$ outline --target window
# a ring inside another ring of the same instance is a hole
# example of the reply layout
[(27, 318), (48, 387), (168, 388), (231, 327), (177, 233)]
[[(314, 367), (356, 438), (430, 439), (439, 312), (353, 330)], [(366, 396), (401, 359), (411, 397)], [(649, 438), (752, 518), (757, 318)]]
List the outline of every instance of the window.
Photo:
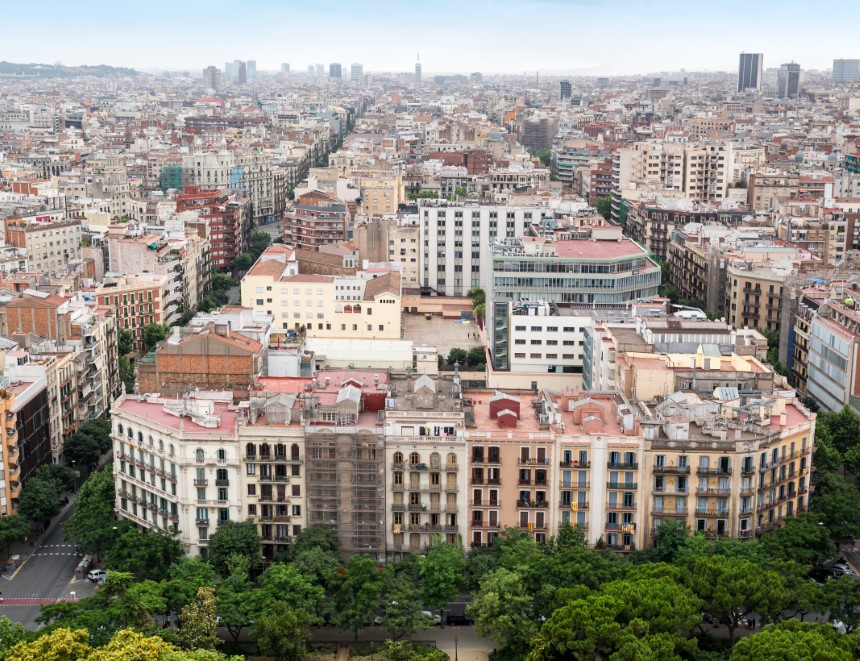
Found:
[(217, 452), (217, 457), (219, 461), (226, 461), (227, 457), (226, 450), (224, 449), (218, 449)]

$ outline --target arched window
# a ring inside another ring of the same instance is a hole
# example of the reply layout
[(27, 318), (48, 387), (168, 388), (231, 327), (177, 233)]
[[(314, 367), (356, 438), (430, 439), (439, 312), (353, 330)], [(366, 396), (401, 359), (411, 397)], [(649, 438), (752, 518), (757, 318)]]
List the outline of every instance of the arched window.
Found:
[(202, 463), (204, 459), (204, 451), (201, 449), (197, 449), (195, 453), (196, 459), (198, 463)]
[(411, 452), (410, 455), (409, 460), (411, 464), (416, 464), (420, 463), (420, 455), (416, 452)]
[(246, 446), (246, 453), (248, 457), (252, 457), (256, 455), (256, 446), (252, 443), (248, 443)]
[(279, 443), (275, 445), (275, 453), (276, 457), (284, 458), (286, 455), (286, 445)]
[(174, 456), (174, 448), (173, 444), (169, 444), (169, 456)]
[(226, 461), (227, 457), (226, 449), (220, 448), (217, 451), (217, 457), (219, 461)]
[(154, 440), (152, 436), (150, 434), (148, 437), (148, 445), (152, 448), (154, 444)]
[(117, 433), (120, 435), (122, 435), (124, 431), (124, 428), (122, 424), (120, 423), (117, 428)]
[(133, 439), (134, 438), (134, 434), (132, 429), (133, 428), (129, 427), (127, 429), (127, 435), (129, 439)]
[(269, 443), (265, 443), (260, 446), (260, 454), (262, 457), (266, 457), (270, 456), (271, 452), (271, 449)]
[(137, 437), (138, 443), (143, 444), (144, 439), (143, 434), (140, 430), (137, 434)]
[(299, 460), (300, 458), (300, 454), (299, 447), (297, 443), (293, 443), (291, 446), (291, 459), (294, 460)]
[(448, 454), (447, 460), (447, 464), (450, 466), (456, 466), (457, 464), (457, 458), (456, 454), (452, 452)]
[(164, 450), (164, 444), (163, 439), (159, 439), (159, 451), (163, 452)]
[(440, 456), (438, 452), (433, 452), (430, 456), (430, 464), (432, 468), (438, 468), (440, 464)]
[(393, 458), (393, 462), (396, 464), (402, 464), (403, 462), (403, 454), (398, 451), (394, 453)]
[(353, 308), (352, 305), (346, 305), (344, 308), (344, 312), (347, 313), (351, 313), (353, 312)]

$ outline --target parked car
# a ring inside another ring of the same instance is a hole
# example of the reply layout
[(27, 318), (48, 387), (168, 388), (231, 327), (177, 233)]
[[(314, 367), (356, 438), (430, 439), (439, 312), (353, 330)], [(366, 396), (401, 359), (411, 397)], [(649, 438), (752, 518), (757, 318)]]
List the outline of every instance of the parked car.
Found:
[(421, 613), (431, 619), (434, 626), (441, 624), (441, 617), (438, 613), (434, 613), (430, 611), (425, 610)]
[(847, 562), (843, 560), (839, 560), (831, 566), (834, 573), (838, 573), (841, 575), (854, 575), (855, 573), (851, 567), (849, 566)]
[(99, 569), (93, 569), (88, 572), (87, 577), (91, 582), (102, 584), (106, 578), (108, 573), (107, 570)]

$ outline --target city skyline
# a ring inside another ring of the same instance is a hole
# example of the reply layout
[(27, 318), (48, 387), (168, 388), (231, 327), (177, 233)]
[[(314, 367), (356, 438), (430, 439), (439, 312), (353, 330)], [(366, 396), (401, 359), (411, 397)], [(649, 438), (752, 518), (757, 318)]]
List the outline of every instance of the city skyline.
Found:
[[(328, 4), (326, 14), (338, 20), (325, 22), (325, 40), (312, 27), (320, 18), (317, 12), (304, 6), (284, 6), (272, 0), (250, 0), (238, 14), (234, 5), (221, 0), (206, 3), (206, 31), (188, 29), (202, 19), (200, 2), (173, 4), (158, 0), (148, 3), (146, 13), (98, 0), (72, 5), (49, 0), (43, 5), (52, 20), (39, 27), (40, 41), (36, 57), (31, 31), (13, 29), (6, 39), (3, 60), (27, 62), (128, 66), (138, 69), (198, 69), (236, 59), (256, 59), (259, 70), (278, 71), (282, 62), (290, 62), (297, 72), (316, 62), (362, 63), (365, 71), (412, 71), (419, 51), (425, 72), (545, 73), (564, 75), (632, 75), (674, 70), (730, 72), (736, 70), (738, 52), (762, 52), (765, 70), (792, 61), (801, 63), (804, 70), (829, 69), (833, 59), (856, 57), (850, 46), (852, 20), (860, 18), (860, 7), (844, 7), (839, 21), (834, 23), (825, 16), (803, 14), (803, 29), (826, 34), (833, 50), (817, 48), (811, 43), (785, 39), (799, 27), (799, 1), (750, 3), (729, 0), (718, 15), (704, 14), (681, 0), (663, 0), (643, 6), (630, 0), (531, 0), (515, 3), (504, 0), (480, 0), (464, 6), (441, 0), (431, 16), (385, 0), (370, 0), (358, 6), (339, 0)], [(22, 5), (6, 7), (4, 14), (8, 25), (24, 25), (33, 19)], [(701, 34), (720, 35), (716, 47), (701, 49)], [(69, 35), (78, 35), (71, 47)], [(128, 25), (137, 26), (130, 36)], [(401, 36), (408, 31), (408, 44)]]

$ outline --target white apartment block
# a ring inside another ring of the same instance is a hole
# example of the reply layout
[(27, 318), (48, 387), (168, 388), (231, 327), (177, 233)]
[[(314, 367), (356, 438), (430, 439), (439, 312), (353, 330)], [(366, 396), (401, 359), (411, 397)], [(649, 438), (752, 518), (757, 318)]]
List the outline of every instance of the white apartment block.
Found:
[(422, 288), (450, 296), (465, 296), (472, 287), (489, 289), (492, 279), (492, 255), (490, 247), (493, 242), (526, 234), (526, 228), (533, 223), (540, 223), (545, 210), (540, 207), (493, 206), (472, 204), (460, 205), (449, 205), (444, 202), (422, 201), (419, 208), (420, 240), (423, 247), (422, 276)]

